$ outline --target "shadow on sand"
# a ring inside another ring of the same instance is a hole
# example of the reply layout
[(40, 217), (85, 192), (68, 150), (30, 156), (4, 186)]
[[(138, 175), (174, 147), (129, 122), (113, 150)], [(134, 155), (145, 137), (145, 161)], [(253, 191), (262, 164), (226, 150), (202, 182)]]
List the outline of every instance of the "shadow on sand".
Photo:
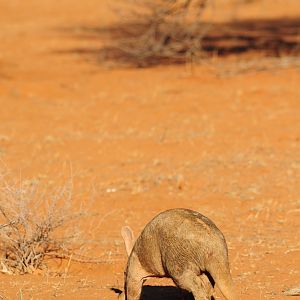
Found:
[[(276, 57), (289, 55), (296, 56), (300, 54), (300, 17), (298, 18), (266, 19), (235, 21), (225, 23), (209, 24), (209, 29), (206, 35), (202, 39), (202, 52), (208, 56), (214, 55), (225, 56), (233, 54), (237, 55), (247, 53)], [(66, 50), (58, 50), (57, 53), (76, 53), (82, 55), (87, 59), (96, 63), (109, 60), (109, 61), (124, 62), (135, 64), (134, 58), (115, 46), (111, 43), (127, 37), (134, 32), (136, 32), (137, 24), (128, 23), (121, 26), (117, 25), (109, 27), (95, 27), (79, 26), (76, 28), (59, 28), (60, 33), (71, 35), (74, 37), (87, 40), (92, 39), (97, 39), (107, 45), (100, 48), (85, 47)], [(183, 63), (182, 59), (164, 59), (157, 57), (149, 63), (150, 65), (163, 64), (174, 64)], [(203, 26), (208, 26), (208, 24), (203, 24)]]
[[(142, 293), (141, 300), (194, 300), (194, 298), (192, 294), (186, 291), (184, 291), (174, 286), (154, 286), (144, 285), (143, 288)], [(121, 294), (122, 291), (118, 289), (112, 288), (110, 289), (117, 294)], [(212, 300), (216, 300), (212, 296)]]
[[(144, 285), (142, 291), (141, 300), (194, 300), (194, 298), (192, 294), (173, 286), (154, 286)], [(121, 292), (120, 290), (112, 288), (111, 290), (115, 292), (116, 294), (120, 294)]]

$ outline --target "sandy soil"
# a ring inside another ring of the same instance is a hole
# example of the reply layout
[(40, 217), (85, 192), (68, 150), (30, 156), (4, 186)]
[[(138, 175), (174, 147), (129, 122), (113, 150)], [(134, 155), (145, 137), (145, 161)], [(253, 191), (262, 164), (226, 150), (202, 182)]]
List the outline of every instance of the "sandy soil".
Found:
[[(142, 69), (122, 68), (97, 62), (97, 54), (103, 43), (96, 29), (110, 25), (116, 19), (108, 9), (109, 0), (70, 1), (30, 0), (24, 1), (0, 1), (0, 158), (17, 177), (21, 170), (23, 178), (36, 178), (42, 181), (54, 180), (67, 172), (71, 163), (74, 180), (74, 196), (79, 200), (89, 198), (92, 186), (94, 200), (92, 209), (98, 216), (84, 224), (86, 231), (96, 224), (92, 233), (96, 243), (89, 254), (104, 259), (101, 264), (82, 264), (71, 262), (68, 271), (59, 261), (50, 263), (49, 271), (39, 274), (16, 276), (0, 275), (0, 296), (4, 299), (118, 299), (111, 287), (122, 289), (126, 258), (119, 232), (122, 224), (129, 224), (137, 234), (157, 212), (173, 207), (185, 207), (197, 210), (210, 217), (224, 233), (228, 242), (233, 276), (241, 299), (283, 299), (282, 290), (300, 283), (300, 200), (299, 196), (300, 180), (300, 71), (294, 64), (279, 64), (263, 70), (254, 67), (241, 69), (241, 61), (258, 60), (253, 52), (242, 58), (235, 55), (225, 58), (217, 58), (196, 67), (192, 75), (185, 65), (160, 66)], [(264, 18), (274, 20), (285, 18), (300, 19), (300, 10), (298, 1), (264, 1), (222, 12), (222, 18)], [(148, 299), (180, 299), (180, 295), (171, 287), (163, 289), (147, 287), (145, 291)], [(147, 283), (172, 286), (172, 282), (163, 280)]]

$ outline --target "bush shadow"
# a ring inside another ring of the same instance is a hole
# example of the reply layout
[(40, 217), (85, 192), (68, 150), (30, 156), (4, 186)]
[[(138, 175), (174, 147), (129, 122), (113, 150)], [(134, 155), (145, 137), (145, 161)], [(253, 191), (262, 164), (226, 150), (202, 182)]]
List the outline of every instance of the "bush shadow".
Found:
[[(300, 17), (298, 18), (262, 19), (235, 21), (224, 23), (219, 23), (213, 24), (203, 23), (203, 27), (209, 28), (204, 36), (199, 35), (201, 46), (201, 55), (206, 56), (219, 55), (217, 56), (240, 55), (250, 53), (253, 55), (274, 57), (287, 56), (296, 56), (300, 54)], [(80, 39), (94, 39), (101, 40), (104, 44), (102, 47), (94, 48), (89, 47), (75, 48), (67, 50), (57, 50), (56, 52), (61, 54), (76, 53), (95, 63), (101, 63), (109, 61), (119, 63), (136, 66), (149, 66), (163, 64), (178, 64), (186, 62), (186, 53), (182, 49), (177, 57), (170, 58), (157, 56), (149, 57), (143, 62), (137, 57), (123, 50), (122, 47), (118, 47), (118, 41), (129, 38), (136, 39), (143, 30), (142, 24), (132, 23), (122, 23), (122, 25), (118, 24), (107, 27), (96, 27), (80, 26), (76, 28), (59, 28), (58, 30), (66, 34), (72, 35)], [(172, 38), (166, 38), (165, 44), (172, 43)], [(194, 39), (198, 38), (196, 32)]]

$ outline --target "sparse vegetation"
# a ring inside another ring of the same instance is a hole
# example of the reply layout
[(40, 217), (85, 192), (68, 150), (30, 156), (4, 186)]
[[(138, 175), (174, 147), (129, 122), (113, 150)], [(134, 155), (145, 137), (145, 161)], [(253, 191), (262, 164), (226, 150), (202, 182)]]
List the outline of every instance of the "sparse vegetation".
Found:
[(45, 259), (50, 257), (65, 258), (69, 258), (72, 254), (72, 259), (76, 259), (82, 246), (79, 224), (79, 219), (87, 215), (86, 211), (75, 205), (72, 192), (72, 178), (67, 180), (65, 184), (58, 189), (42, 186), (38, 180), (11, 180), (7, 174), (1, 174), (0, 179), (0, 250), (1, 255), (0, 260), (1, 272), (10, 274), (15, 273), (21, 274), (34, 272), (34, 271), (45, 267)]
[(150, 65), (158, 61), (169, 60), (184, 61), (192, 59), (200, 54), (202, 47), (201, 42), (208, 29), (208, 25), (202, 22), (202, 15), (210, 0), (158, 0), (154, 1), (146, 0), (128, 0), (124, 2), (127, 3), (117, 10), (121, 11), (120, 16), (123, 21), (118, 28), (118, 35), (112, 48), (118, 52), (119, 56), (140, 66)]
[[(160, 64), (189, 63), (191, 67), (197, 62), (204, 58), (254, 52), (258, 54), (258, 59), (262, 61), (262, 56), (280, 58), (288, 56), (291, 65), (298, 61), (299, 53), (299, 22), (298, 18), (268, 19), (261, 18), (255, 21), (235, 18), (239, 9), (258, 1), (233, 1), (226, 11), (231, 11), (230, 16), (221, 21), (216, 21), (215, 16), (221, 14), (224, 8), (220, 2), (211, 0), (127, 0), (125, 1), (116, 1), (114, 5), (118, 18), (117, 23), (108, 28), (110, 35), (108, 43), (101, 49), (105, 59), (121, 62), (134, 66), (143, 67)], [(260, 69), (260, 63), (256, 68)], [(102, 32), (107, 30), (99, 30)]]

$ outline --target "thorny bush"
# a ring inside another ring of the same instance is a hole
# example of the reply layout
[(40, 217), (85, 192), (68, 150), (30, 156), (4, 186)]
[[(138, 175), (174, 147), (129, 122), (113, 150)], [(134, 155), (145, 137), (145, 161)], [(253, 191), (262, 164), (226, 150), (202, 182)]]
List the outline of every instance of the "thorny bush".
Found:
[(67, 258), (73, 255), (76, 259), (76, 254), (82, 246), (80, 236), (79, 224), (78, 220), (88, 214), (82, 208), (75, 205), (72, 193), (72, 179), (69, 179), (64, 185), (57, 189), (41, 188), (40, 184), (38, 180), (9, 180), (7, 175), (2, 174), (0, 177), (0, 267), (2, 272), (10, 274), (15, 273), (20, 274), (31, 273), (38, 269), (45, 267), (45, 259), (51, 257)]
[(139, 66), (143, 66), (150, 65), (158, 61), (167, 60), (185, 61), (200, 54), (202, 49), (201, 42), (208, 29), (208, 25), (203, 23), (202, 19), (202, 15), (210, 0), (126, 0), (124, 4), (118, 9), (121, 20), (115, 33), (114, 42), (108, 53), (130, 62)]

